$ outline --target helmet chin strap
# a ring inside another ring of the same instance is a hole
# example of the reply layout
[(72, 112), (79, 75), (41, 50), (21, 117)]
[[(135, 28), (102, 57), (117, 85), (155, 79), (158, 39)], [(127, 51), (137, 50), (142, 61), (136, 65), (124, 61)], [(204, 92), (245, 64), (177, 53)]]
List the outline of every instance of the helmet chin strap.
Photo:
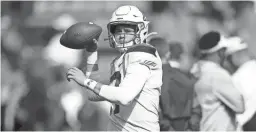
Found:
[(125, 44), (126, 34), (124, 33), (123, 45), (122, 43), (124, 49), (125, 47), (126, 49)]

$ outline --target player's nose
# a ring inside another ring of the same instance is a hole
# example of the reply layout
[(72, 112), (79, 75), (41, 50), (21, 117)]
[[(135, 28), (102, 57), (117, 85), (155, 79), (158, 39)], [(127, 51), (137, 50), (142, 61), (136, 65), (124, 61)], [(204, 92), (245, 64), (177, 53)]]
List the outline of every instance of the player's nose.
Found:
[(125, 38), (125, 34), (123, 33), (122, 33), (119, 35), (119, 39), (124, 39)]

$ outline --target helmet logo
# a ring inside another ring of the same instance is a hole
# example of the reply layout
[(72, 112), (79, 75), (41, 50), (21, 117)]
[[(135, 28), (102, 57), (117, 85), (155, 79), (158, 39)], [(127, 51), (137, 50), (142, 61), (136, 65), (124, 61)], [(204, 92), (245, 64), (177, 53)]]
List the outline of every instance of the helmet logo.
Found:
[(135, 40), (134, 40), (136, 44), (139, 44), (140, 42), (140, 38), (135, 38)]
[(144, 24), (143, 23), (139, 23), (141, 24), (138, 24), (139, 29), (143, 29), (144, 28)]
[(143, 21), (147, 21), (147, 19), (144, 15), (143, 20)]
[(115, 13), (117, 16), (120, 16), (129, 14), (130, 10), (131, 12), (131, 7), (129, 6), (125, 6), (121, 8), (118, 8)]

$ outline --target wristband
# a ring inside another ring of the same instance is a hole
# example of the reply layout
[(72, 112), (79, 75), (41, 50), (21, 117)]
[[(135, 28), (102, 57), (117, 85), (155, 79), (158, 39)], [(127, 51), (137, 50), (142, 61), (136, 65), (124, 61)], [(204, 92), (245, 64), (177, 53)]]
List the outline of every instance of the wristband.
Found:
[(97, 83), (96, 81), (89, 79), (85, 79), (84, 83), (84, 87), (85, 86), (89, 88), (95, 92), (95, 93), (99, 94), (102, 87), (102, 84), (101, 83)]
[(84, 80), (84, 86), (86, 86), (93, 90), (94, 90), (95, 86), (96, 88), (97, 82), (93, 80), (87, 78), (87, 79)]

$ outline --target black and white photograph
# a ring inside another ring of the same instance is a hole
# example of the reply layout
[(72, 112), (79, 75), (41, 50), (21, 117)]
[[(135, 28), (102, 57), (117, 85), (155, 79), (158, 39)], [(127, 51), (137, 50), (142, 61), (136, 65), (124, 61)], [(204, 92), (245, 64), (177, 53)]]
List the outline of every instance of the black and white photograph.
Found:
[(137, 1), (127, 0), (123, 1), (103, 0), (72, 0), (60, 1), (56, 0), (14, 1), (1, 0), (1, 118), (1, 131), (113, 131), (136, 132), (153, 131), (157, 132), (164, 131), (235, 131), (239, 132), (248, 131), (256, 131), (256, 0), (242, 1), (156, 1), (145, 0)]

